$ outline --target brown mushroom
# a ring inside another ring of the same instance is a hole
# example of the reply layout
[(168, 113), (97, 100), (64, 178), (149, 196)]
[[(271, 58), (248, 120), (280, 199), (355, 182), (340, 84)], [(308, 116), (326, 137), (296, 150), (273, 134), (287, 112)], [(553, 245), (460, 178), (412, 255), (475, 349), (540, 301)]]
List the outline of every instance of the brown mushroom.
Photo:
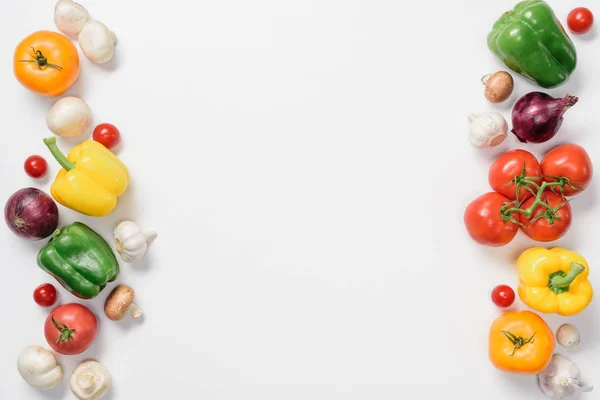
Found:
[(143, 313), (141, 309), (136, 305), (134, 304), (135, 292), (130, 286), (124, 285), (119, 285), (113, 289), (105, 301), (104, 310), (106, 315), (110, 320), (117, 321), (122, 320), (128, 312), (134, 319), (138, 319)]
[(501, 103), (508, 99), (513, 92), (514, 86), (514, 82), (512, 76), (507, 71), (500, 71), (493, 74), (486, 75), (482, 78), (482, 82), (485, 86), (485, 90), (484, 93), (487, 100), (492, 103)]

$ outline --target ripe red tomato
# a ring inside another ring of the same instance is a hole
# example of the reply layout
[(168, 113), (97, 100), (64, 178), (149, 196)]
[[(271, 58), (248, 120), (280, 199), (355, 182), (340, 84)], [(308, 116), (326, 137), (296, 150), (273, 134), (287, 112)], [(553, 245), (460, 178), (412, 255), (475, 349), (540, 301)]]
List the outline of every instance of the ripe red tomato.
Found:
[[(502, 207), (509, 199), (495, 192), (489, 192), (479, 197), (470, 203), (466, 208), (464, 214), (464, 224), (471, 238), (479, 244), (495, 247), (499, 247), (508, 244), (516, 236), (518, 229), (518, 225), (509, 221), (503, 221), (500, 211)], [(518, 216), (512, 216), (517, 220)]]
[(572, 10), (568, 15), (567, 20), (567, 24), (569, 28), (573, 33), (578, 34), (584, 34), (590, 31), (594, 22), (594, 18), (592, 12), (588, 9), (584, 7), (579, 7)]
[(53, 305), (56, 301), (57, 297), (57, 292), (55, 288), (52, 284), (46, 283), (39, 286), (35, 289), (33, 294), (34, 300), (39, 306), (44, 307), (49, 307)]
[[(491, 165), (488, 175), (488, 180), (492, 189), (511, 200), (517, 200), (517, 191), (514, 182), (507, 185), (506, 184), (514, 180), (514, 178), (521, 175), (525, 168), (525, 176), (535, 178), (535, 183), (541, 184), (542, 178), (536, 178), (542, 176), (542, 170), (538, 161), (534, 155), (527, 151), (518, 149), (504, 153)], [(532, 193), (527, 190), (523, 185), (519, 189), (519, 200), (523, 200), (532, 196)]]
[(38, 155), (34, 155), (29, 157), (25, 160), (24, 167), (26, 174), (33, 178), (40, 178), (44, 176), (47, 171), (48, 165), (45, 159)]
[(115, 147), (119, 144), (120, 140), (120, 133), (118, 129), (113, 125), (109, 123), (102, 123), (95, 127), (93, 134), (93, 140), (103, 144), (106, 148), (111, 149)]
[[(550, 191), (545, 191), (541, 199), (551, 207), (555, 209), (561, 204), (565, 203), (556, 213), (552, 223), (545, 217), (536, 218), (538, 215), (547, 213), (547, 208), (541, 205), (536, 206), (531, 218), (526, 218), (524, 214), (519, 214), (519, 220), (524, 226), (521, 227), (522, 231), (528, 236), (533, 239), (540, 242), (548, 242), (557, 240), (566, 234), (571, 225), (572, 217), (572, 211), (570, 206), (562, 196)], [(521, 209), (527, 209), (533, 205), (535, 198), (531, 197), (521, 207)]]
[(496, 306), (503, 308), (508, 307), (512, 305), (515, 299), (515, 294), (514, 290), (510, 287), (506, 285), (499, 285), (492, 290), (491, 296), (492, 300)]
[(96, 337), (98, 326), (97, 319), (93, 312), (83, 305), (75, 303), (70, 303), (59, 306), (50, 312), (45, 322), (44, 332), (46, 340), (51, 347), (60, 354), (69, 355), (73, 355), (80, 354), (88, 348)]
[[(557, 177), (567, 177), (578, 190), (576, 190), (565, 184), (564, 191), (565, 196), (572, 196), (581, 192), (587, 188), (591, 181), (593, 174), (593, 168), (591, 160), (588, 154), (581, 146), (574, 144), (566, 144), (555, 148), (546, 154), (542, 160), (541, 166), (544, 174), (548, 176)], [(547, 181), (553, 181), (553, 178), (546, 178)]]

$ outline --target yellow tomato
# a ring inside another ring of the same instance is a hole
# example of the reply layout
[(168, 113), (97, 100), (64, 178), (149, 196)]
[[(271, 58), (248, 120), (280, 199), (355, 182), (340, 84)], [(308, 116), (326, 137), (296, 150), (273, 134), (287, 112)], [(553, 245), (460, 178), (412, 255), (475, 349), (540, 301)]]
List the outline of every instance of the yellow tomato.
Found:
[(24, 86), (30, 90), (41, 95), (53, 97), (63, 94), (75, 83), (79, 75), (79, 57), (77, 49), (71, 40), (62, 34), (50, 31), (39, 31), (30, 35), (21, 41), (14, 52), (14, 73), (18, 81)]
[(522, 374), (537, 374), (543, 371), (549, 364), (555, 348), (555, 341), (553, 333), (545, 321), (535, 313), (527, 311), (507, 312), (496, 319), (491, 326), (489, 334), (489, 358), (495, 367), (506, 372)]

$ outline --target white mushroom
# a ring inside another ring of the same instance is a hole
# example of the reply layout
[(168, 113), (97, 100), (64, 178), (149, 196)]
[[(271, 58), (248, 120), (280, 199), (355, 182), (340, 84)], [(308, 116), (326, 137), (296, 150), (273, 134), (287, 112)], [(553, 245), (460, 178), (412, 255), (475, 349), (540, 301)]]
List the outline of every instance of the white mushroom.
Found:
[(85, 25), (80, 33), (79, 32), (78, 40), (80, 47), (85, 56), (93, 62), (97, 64), (103, 64), (109, 62), (113, 58), (117, 41), (116, 35), (104, 24), (98, 21), (90, 20)]
[(54, 21), (58, 30), (67, 35), (78, 35), (89, 20), (89, 14), (85, 7), (71, 0), (59, 0), (56, 5), (54, 11)]
[(134, 303), (135, 293), (131, 287), (126, 285), (119, 285), (114, 288), (105, 301), (104, 310), (107, 317), (113, 321), (118, 321), (123, 319), (128, 312), (135, 320), (141, 317), (143, 313), (141, 309)]
[(106, 369), (99, 362), (90, 360), (83, 362), (76, 367), (70, 379), (70, 388), (73, 394), (80, 400), (95, 400), (99, 399), (107, 392), (111, 385), (111, 379)]
[(48, 129), (56, 135), (66, 137), (72, 137), (80, 135), (87, 129), (91, 122), (93, 117), (92, 112), (88, 105), (83, 101), (76, 97), (64, 97), (56, 102), (51, 109), (47, 116), (46, 121)]
[(17, 363), (18, 370), (23, 379), (30, 385), (35, 388), (41, 390), (48, 390), (53, 388), (59, 384), (63, 377), (63, 373), (61, 368), (58, 364), (54, 354), (40, 346), (32, 345), (22, 350), (18, 358)]

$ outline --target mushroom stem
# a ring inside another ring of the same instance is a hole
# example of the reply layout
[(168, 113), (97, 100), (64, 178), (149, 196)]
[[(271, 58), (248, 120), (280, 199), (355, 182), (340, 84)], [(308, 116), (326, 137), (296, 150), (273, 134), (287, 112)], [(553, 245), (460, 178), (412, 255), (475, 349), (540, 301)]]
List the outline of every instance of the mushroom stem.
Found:
[(80, 376), (78, 380), (78, 384), (80, 388), (86, 391), (92, 390), (94, 388), (95, 384), (95, 378), (93, 374), (87, 373), (85, 373)]
[(135, 303), (131, 303), (130, 307), (129, 307), (128, 311), (134, 319), (137, 319), (141, 317), (143, 313), (143, 312)]
[(487, 83), (492, 76), (492, 74), (486, 74), (488, 75), (484, 75), (481, 79), (482, 84), (487, 85)]

